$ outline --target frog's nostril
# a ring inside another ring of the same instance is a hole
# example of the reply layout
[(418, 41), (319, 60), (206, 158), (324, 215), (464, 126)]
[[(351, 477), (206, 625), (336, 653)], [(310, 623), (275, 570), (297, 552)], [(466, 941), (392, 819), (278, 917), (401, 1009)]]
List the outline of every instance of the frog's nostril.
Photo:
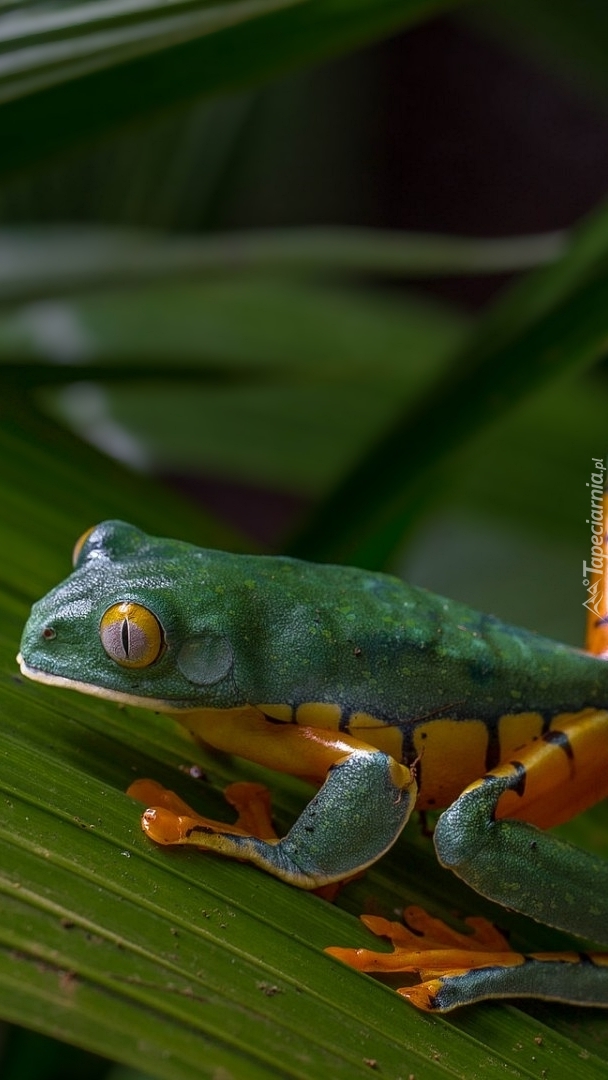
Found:
[(50, 626), (45, 626), (42, 631), (42, 637), (46, 640), (53, 640), (56, 636), (56, 630)]

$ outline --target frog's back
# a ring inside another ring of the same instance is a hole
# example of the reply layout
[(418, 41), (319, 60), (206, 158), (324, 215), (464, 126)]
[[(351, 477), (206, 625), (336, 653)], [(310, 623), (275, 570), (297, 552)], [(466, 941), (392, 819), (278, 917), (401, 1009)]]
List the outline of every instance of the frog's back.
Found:
[(386, 575), (345, 567), (310, 564), (287, 558), (270, 559), (247, 557), (265, 568), (261, 579), (253, 574), (260, 587), (253, 614), (266, 656), (276, 658), (270, 669), (272, 684), (297, 698), (299, 685), (300, 700), (312, 700), (310, 695), (323, 689), (324, 698), (338, 702), (346, 710), (369, 711), (392, 725), (414, 722), (422, 716), (449, 715), (453, 718), (493, 720), (509, 712), (538, 712), (548, 718), (562, 711), (575, 711), (590, 706), (608, 708), (608, 665), (584, 652), (543, 637)]
[(471, 781), (514, 754), (518, 747), (548, 735), (559, 716), (584, 713), (590, 708), (608, 708), (608, 665), (579, 651), (384, 575), (338, 567), (312, 566), (292, 560), (278, 560), (262, 592), (269, 607), (261, 623), (272, 628), (271, 639), (263, 642), (272, 689), (263, 691), (264, 703), (280, 719), (345, 730), (405, 761), (421, 760), (421, 806), (446, 805)]

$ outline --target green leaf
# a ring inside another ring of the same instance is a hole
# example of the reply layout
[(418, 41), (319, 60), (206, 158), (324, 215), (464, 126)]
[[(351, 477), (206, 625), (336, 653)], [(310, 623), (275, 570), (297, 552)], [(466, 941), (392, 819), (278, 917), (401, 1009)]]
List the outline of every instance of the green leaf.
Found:
[(0, 26), (0, 43), (4, 41), (4, 54), (0, 54), (0, 99), (3, 103), (1, 175), (125, 123), (202, 95), (218, 94), (245, 87), (301, 64), (318, 60), (377, 37), (444, 8), (455, 6), (456, 0), (224, 0), (214, 5), (202, 0), (165, 5), (146, 0), (137, 5), (101, 0), (96, 3), (65, 4), (49, 13), (43, 4), (6, 13)]
[(504, 39), (514, 48), (521, 51), (566, 75), (595, 99), (605, 99), (608, 89), (605, 59), (608, 46), (608, 14), (604, 0), (585, 0), (584, 9), (577, 0), (485, 0), (473, 5), (468, 15), (477, 27), (488, 28), (491, 33)]
[[(259, 775), (259, 769), (207, 756), (161, 716), (27, 683), (15, 677), (14, 653), (29, 604), (68, 570), (69, 544), (98, 511), (128, 516), (155, 530), (210, 540), (210, 526), (158, 490), (151, 500), (151, 489), (14, 404), (0, 426), (1, 564), (0, 705), (4, 725), (0, 781), (4, 811), (0, 825), (2, 919), (0, 923), (0, 1012), (6, 1018), (113, 1056), (156, 1077), (180, 1079), (224, 1074), (245, 1077), (368, 1076), (371, 1058), (385, 1077), (503, 1077), (505, 1064), (514, 1078), (537, 1076), (539, 1060), (586, 1079), (604, 1075), (603, 1018), (584, 1016), (585, 1035), (580, 1037), (580, 1010), (558, 1009), (562, 1031), (551, 1031), (555, 1010), (534, 1015), (491, 1004), (447, 1020), (419, 1015), (386, 989), (322, 956), (324, 945), (366, 942), (366, 934), (344, 910), (288, 888), (248, 867), (187, 852), (158, 851), (139, 833), (137, 807), (122, 792), (137, 774), (152, 774), (215, 816), (225, 812), (217, 790), (236, 775)], [(373, 901), (387, 912), (405, 900), (443, 911), (445, 894), (462, 910), (488, 908), (436, 865), (430, 845), (413, 827), (403, 844), (375, 873), (344, 892), (341, 905), (359, 909)], [(307, 796), (304, 785), (273, 778), (277, 814), (282, 828)], [(505, 918), (525, 940), (548, 942), (554, 935), (523, 920)], [(181, 770), (195, 760), (205, 768), (208, 783), (197, 783)]]
[(228, 234), (194, 235), (166, 234), (143, 231), (61, 226), (32, 229), (8, 229), (0, 232), (0, 303), (15, 305), (61, 295), (138, 285), (149, 281), (266, 273), (328, 276), (378, 275), (412, 277), (455, 274), (508, 272), (555, 260), (565, 250), (566, 236), (562, 233), (491, 239), (438, 236), (382, 230), (338, 228), (306, 228), (236, 231)]
[[(290, 545), (291, 554), (377, 567), (386, 563), (400, 546), (407, 525), (447, 470), (450, 456), (488, 426), (565, 373), (581, 370), (605, 354), (608, 329), (608, 209), (604, 205), (579, 227), (566, 254), (556, 264), (530, 272), (497, 301), (480, 320), (469, 343), (455, 357), (450, 369), (399, 415), (374, 446), (322, 504)], [(403, 462), (416, 462), (415, 468), (406, 472)]]
[[(490, 1003), (446, 1019), (421, 1016), (381, 985), (331, 962), (321, 951), (328, 944), (369, 944), (369, 936), (352, 916), (367, 908), (390, 916), (402, 903), (417, 902), (443, 917), (482, 912), (512, 930), (514, 943), (539, 948), (559, 943), (559, 936), (487, 904), (438, 867), (429, 840), (412, 824), (402, 842), (362, 881), (351, 884), (333, 906), (283, 886), (251, 868), (188, 852), (157, 851), (141, 835), (138, 808), (123, 792), (136, 775), (153, 775), (216, 818), (227, 814), (220, 792), (229, 779), (263, 777), (262, 770), (207, 754), (165, 718), (28, 683), (18, 677), (14, 654), (31, 603), (68, 573), (73, 540), (99, 518), (122, 517), (152, 531), (233, 549), (252, 545), (209, 516), (189, 508), (144, 476), (131, 474), (35, 411), (28, 386), (113, 376), (113, 416), (132, 423), (160, 462), (201, 463), (317, 496), (344, 475), (396, 417), (422, 400), (444, 402), (447, 442), (457, 480), (445, 494), (433, 483), (435, 502), (446, 507), (501, 509), (546, 531), (574, 529), (561, 497), (551, 518), (546, 509), (560, 477), (572, 486), (578, 471), (573, 461), (603, 429), (605, 388), (599, 375), (570, 394), (556, 386), (543, 408), (512, 417), (515, 452), (498, 423), (476, 445), (493, 459), (481, 468), (465, 435), (478, 434), (484, 409), (495, 416), (487, 358), (493, 358), (505, 413), (520, 399), (508, 380), (522, 377), (519, 348), (539, 386), (545, 360), (569, 364), (598, 353), (606, 332), (602, 289), (606, 244), (600, 218), (553, 269), (532, 279), (498, 307), (467, 357), (488, 379), (469, 396), (466, 377), (453, 392), (445, 366), (461, 347), (467, 321), (441, 304), (406, 295), (397, 305), (363, 288), (345, 289), (347, 273), (401, 274), (522, 263), (526, 247), (428, 239), (331, 234), (247, 238), (235, 272), (226, 238), (145, 240), (134, 255), (115, 235), (39, 243), (16, 275), (16, 246), (9, 248), (2, 300), (21, 307), (3, 315), (0, 345), (0, 713), (3, 735), (0, 757), (0, 1017), (114, 1058), (135, 1074), (172, 1078), (339, 1077), (431, 1078), (575, 1075), (583, 1080), (607, 1075), (608, 1033), (603, 1013), (534, 1003), (523, 1009)], [(0, 22), (1, 176), (124, 126), (126, 143), (137, 124), (162, 110), (169, 129), (173, 107), (267, 80), (273, 73), (330, 56), (456, 4), (456, 0), (245, 0), (163, 4), (98, 2), (6, 5)], [(197, 121), (187, 138), (197, 145), (207, 200), (247, 109), (228, 105), (209, 118), (215, 135), (205, 141)], [(401, 447), (387, 485), (398, 497), (405, 472), (423, 478), (441, 409)], [(350, 513), (379, 535), (378, 558), (388, 549), (382, 513), (369, 500), (384, 473), (375, 473), (356, 490)], [(284, 830), (310, 794), (305, 785), (265, 775), (275, 793), (277, 823)], [(606, 806), (568, 827), (579, 842), (605, 848)], [(71, 174), (66, 154), (61, 180), (67, 214), (91, 164)], [(171, 153), (176, 139), (141, 157), (135, 137), (132, 153), (140, 177)], [(314, 544), (334, 544), (331, 520), (319, 517)], [(141, 373), (192, 380), (149, 390)], [(127, 195), (118, 213), (104, 204), (107, 220), (130, 220)], [(540, 464), (541, 499), (522, 470)], [(87, 439), (93, 435), (80, 398), (79, 423)], [(191, 392), (193, 374), (206, 384), (199, 398)], [(190, 773), (192, 763), (206, 773), (202, 782)]]
[[(155, 531), (214, 541), (214, 527), (140, 478), (134, 478), (61, 431), (5, 398), (0, 433), (0, 549), (0, 707), (3, 729), (0, 781), (4, 811), (0, 825), (0, 1014), (6, 1018), (103, 1053), (154, 1076), (180, 1080), (208, 1077), (368, 1077), (372, 1060), (387, 1079), (413, 1074), (419, 1080), (473, 1076), (529, 1078), (546, 1066), (587, 1080), (605, 1075), (608, 1051), (604, 1018), (582, 1010), (534, 1005), (524, 1012), (502, 1004), (488, 1004), (448, 1019), (421, 1016), (382, 986), (329, 960), (321, 951), (328, 944), (363, 944), (368, 937), (348, 912), (373, 905), (388, 914), (403, 902), (419, 902), (433, 911), (497, 912), (437, 867), (429, 841), (412, 826), (405, 840), (374, 872), (345, 891), (338, 907), (284, 886), (252, 868), (190, 852), (168, 852), (153, 848), (139, 831), (137, 806), (122, 793), (136, 775), (153, 775), (214, 816), (225, 814), (219, 791), (230, 778), (261, 776), (261, 770), (207, 755), (164, 717), (24, 682), (15, 676), (14, 653), (30, 603), (68, 571), (70, 547), (76, 535), (99, 515), (127, 516)], [(278, 821), (283, 829), (307, 796), (306, 786), (272, 776)], [(498, 921), (513, 928), (516, 940), (546, 948), (554, 934), (499, 910)], [(200, 784), (182, 770), (194, 762), (203, 767), (209, 780)]]
[(393, 416), (398, 403), (427, 385), (462, 336), (465, 320), (444, 306), (412, 296), (397, 302), (371, 294), (274, 278), (235, 275), (230, 278), (154, 286), (25, 307), (0, 323), (5, 353), (70, 357), (70, 365), (25, 366), (14, 374), (7, 361), (7, 375), (29, 382), (104, 379), (108, 394), (78, 386), (60, 399), (73, 424), (87, 438), (117, 423), (140, 441), (142, 459), (190, 473), (199, 470), (313, 496), (329, 489)]

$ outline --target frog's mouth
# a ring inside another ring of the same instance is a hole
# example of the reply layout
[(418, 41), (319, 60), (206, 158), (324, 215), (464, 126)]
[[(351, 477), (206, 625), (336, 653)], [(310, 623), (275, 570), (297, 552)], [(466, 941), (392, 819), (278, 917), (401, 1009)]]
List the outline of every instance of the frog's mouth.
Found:
[(97, 685), (84, 682), (59, 675), (52, 674), (27, 664), (20, 652), (16, 658), (22, 674), (30, 680), (53, 686), (72, 690), (120, 703), (139, 707), (158, 712), (172, 713), (180, 710), (179, 706), (174, 702), (131, 694)]

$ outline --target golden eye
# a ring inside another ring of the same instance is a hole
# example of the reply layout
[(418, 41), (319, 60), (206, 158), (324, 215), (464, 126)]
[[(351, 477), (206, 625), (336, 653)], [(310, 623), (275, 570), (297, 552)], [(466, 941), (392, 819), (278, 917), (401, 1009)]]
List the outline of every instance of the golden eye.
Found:
[(110, 658), (122, 666), (133, 668), (143, 668), (151, 665), (159, 658), (164, 644), (162, 628), (155, 615), (147, 607), (131, 602), (122, 602), (109, 607), (102, 617), (100, 624), (100, 636), (103, 647)]
[(92, 526), (83, 533), (75, 543), (72, 554), (72, 564), (73, 568), (77, 567), (80, 555), (84, 545), (91, 534), (95, 530), (97, 526)]

